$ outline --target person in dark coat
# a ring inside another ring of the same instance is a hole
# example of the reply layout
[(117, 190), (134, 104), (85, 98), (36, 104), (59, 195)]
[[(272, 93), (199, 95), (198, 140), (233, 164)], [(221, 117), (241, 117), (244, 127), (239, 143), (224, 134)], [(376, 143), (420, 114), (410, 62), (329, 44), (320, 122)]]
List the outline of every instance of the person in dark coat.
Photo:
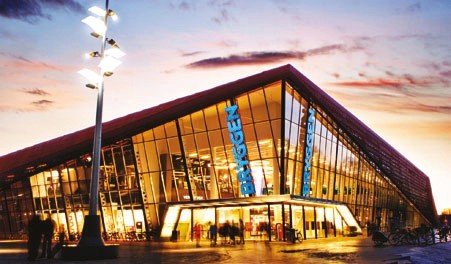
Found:
[(245, 244), (244, 235), (245, 227), (242, 219), (239, 219), (239, 229), (240, 243)]
[(34, 215), (30, 221), (29, 220), (28, 229), (28, 240), (27, 244), (28, 250), (28, 260), (33, 261), (37, 258), (42, 238), (41, 222), (40, 217), (39, 215)]
[(211, 246), (215, 246), (216, 245), (217, 237), (217, 227), (215, 223), (211, 223), (210, 221), (209, 225), (210, 223), (209, 232), (210, 240), (210, 244)]
[(54, 233), (54, 226), (55, 226), (53, 221), (49, 216), (42, 224), (43, 235), (44, 235), (42, 248), (42, 252), (40, 258), (46, 258), (44, 257), (50, 258), (48, 259), (53, 258), (52, 251), (52, 240)]

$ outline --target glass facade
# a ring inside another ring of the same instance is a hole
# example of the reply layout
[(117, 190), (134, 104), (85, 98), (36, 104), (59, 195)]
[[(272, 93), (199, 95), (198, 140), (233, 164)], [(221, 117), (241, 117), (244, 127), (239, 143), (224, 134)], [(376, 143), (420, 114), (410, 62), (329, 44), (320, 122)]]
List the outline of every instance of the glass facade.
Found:
[[(291, 226), (301, 231), (306, 239), (342, 236), (347, 235), (351, 226), (362, 228), (371, 222), (388, 231), (395, 226), (417, 226), (430, 223), (413, 204), (352, 139), (346, 131), (313, 100), (288, 82), (278, 81), (211, 104), (205, 108), (171, 120), (102, 148), (101, 171), (99, 189), (100, 212), (103, 232), (119, 239), (129, 239), (131, 234), (145, 234), (154, 229), (163, 238), (191, 240), (193, 224), (204, 225), (203, 239), (208, 239), (208, 227), (211, 222), (220, 226), (227, 222), (236, 225), (243, 219), (246, 240), (285, 240), (284, 227)], [(59, 232), (64, 232), (73, 240), (81, 233), (84, 217), (88, 214), (91, 171), (91, 159), (87, 150), (85, 155), (78, 156), (9, 185), (0, 191), (0, 236), (5, 237), (26, 231), (28, 218), (35, 213), (51, 216), (57, 224)], [(246, 147), (245, 153), (237, 159), (237, 147), (233, 142), (238, 140), (236, 132), (231, 132), (225, 108), (236, 105), (240, 121), (240, 138)], [(249, 168), (255, 194), (243, 194), (239, 172), (239, 162), (246, 162), (245, 168)]]

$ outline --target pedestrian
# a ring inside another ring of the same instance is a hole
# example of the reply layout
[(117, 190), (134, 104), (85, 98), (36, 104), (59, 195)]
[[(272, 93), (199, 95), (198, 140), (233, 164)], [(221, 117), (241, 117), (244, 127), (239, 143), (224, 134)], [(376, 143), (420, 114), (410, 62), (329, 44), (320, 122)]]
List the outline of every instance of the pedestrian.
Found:
[(28, 226), (28, 240), (27, 244), (28, 250), (28, 260), (33, 261), (37, 258), (42, 238), (41, 223), (42, 222), (39, 215), (33, 215), (32, 219), (29, 221)]
[(240, 244), (245, 244), (244, 235), (244, 231), (245, 229), (244, 224), (242, 219), (239, 219), (239, 232), (240, 240)]
[(231, 245), (235, 245), (236, 244), (235, 237), (239, 235), (239, 229), (233, 221), (232, 220), (232, 225), (231, 223), (229, 231), (230, 243)]
[(42, 222), (42, 229), (44, 238), (43, 239), (42, 250), (40, 258), (44, 258), (46, 257), (49, 259), (53, 258), (52, 249), (52, 240), (54, 233), (54, 229), (55, 225), (53, 220), (49, 216), (46, 220)]
[(200, 247), (200, 241), (202, 229), (201, 231), (201, 225), (196, 223), (194, 227), (194, 233), (193, 231), (194, 238), (196, 242), (196, 247)]
[(209, 233), (210, 237), (210, 245), (212, 246), (216, 246), (217, 236), (217, 227), (215, 223), (211, 223), (210, 221)]

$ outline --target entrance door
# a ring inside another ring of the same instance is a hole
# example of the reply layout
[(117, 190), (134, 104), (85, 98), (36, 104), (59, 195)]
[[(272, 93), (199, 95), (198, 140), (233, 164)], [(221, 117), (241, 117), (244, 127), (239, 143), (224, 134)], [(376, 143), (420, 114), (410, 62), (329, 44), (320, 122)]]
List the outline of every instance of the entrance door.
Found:
[(315, 232), (316, 224), (315, 218), (314, 215), (314, 207), (306, 206), (304, 206), (305, 218), (305, 225), (306, 235), (306, 239), (312, 239), (316, 238)]
[(317, 238), (322, 238), (326, 237), (326, 226), (325, 217), (324, 208), (320, 207), (317, 207), (315, 208), (316, 212), (316, 225), (317, 231), (316, 229), (317, 234)]
[(269, 218), (268, 213), (268, 205), (263, 205), (261, 206), (253, 206), (249, 208), (250, 221), (248, 225), (248, 231), (250, 228), (249, 237), (252, 240), (269, 240), (268, 234), (270, 234)]

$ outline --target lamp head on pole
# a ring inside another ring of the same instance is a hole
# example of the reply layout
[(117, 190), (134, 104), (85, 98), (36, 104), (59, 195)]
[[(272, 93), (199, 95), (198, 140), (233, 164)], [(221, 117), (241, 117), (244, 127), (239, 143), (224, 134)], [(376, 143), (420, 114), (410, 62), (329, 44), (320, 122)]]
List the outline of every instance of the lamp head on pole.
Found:
[(107, 27), (106, 26), (105, 21), (102, 20), (98, 18), (96, 18), (92, 16), (89, 16), (82, 20), (82, 22), (88, 25), (94, 32), (90, 35), (97, 36), (103, 36), (106, 32)]
[(107, 43), (116, 48), (120, 48), (119, 47), (116, 41), (112, 39), (107, 39)]
[(99, 81), (100, 83), (100, 79), (99, 75), (91, 70), (84, 68), (86, 69), (79, 70), (78, 73), (85, 77), (90, 82), (85, 86), (92, 89), (93, 89), (97, 88)]
[(91, 13), (98, 15), (98, 16), (103, 17), (106, 15), (107, 15), (112, 18), (113, 21), (119, 20), (117, 15), (113, 10), (109, 9), (107, 13), (104, 9), (103, 9), (99, 7), (95, 6), (92, 7), (88, 9)]

